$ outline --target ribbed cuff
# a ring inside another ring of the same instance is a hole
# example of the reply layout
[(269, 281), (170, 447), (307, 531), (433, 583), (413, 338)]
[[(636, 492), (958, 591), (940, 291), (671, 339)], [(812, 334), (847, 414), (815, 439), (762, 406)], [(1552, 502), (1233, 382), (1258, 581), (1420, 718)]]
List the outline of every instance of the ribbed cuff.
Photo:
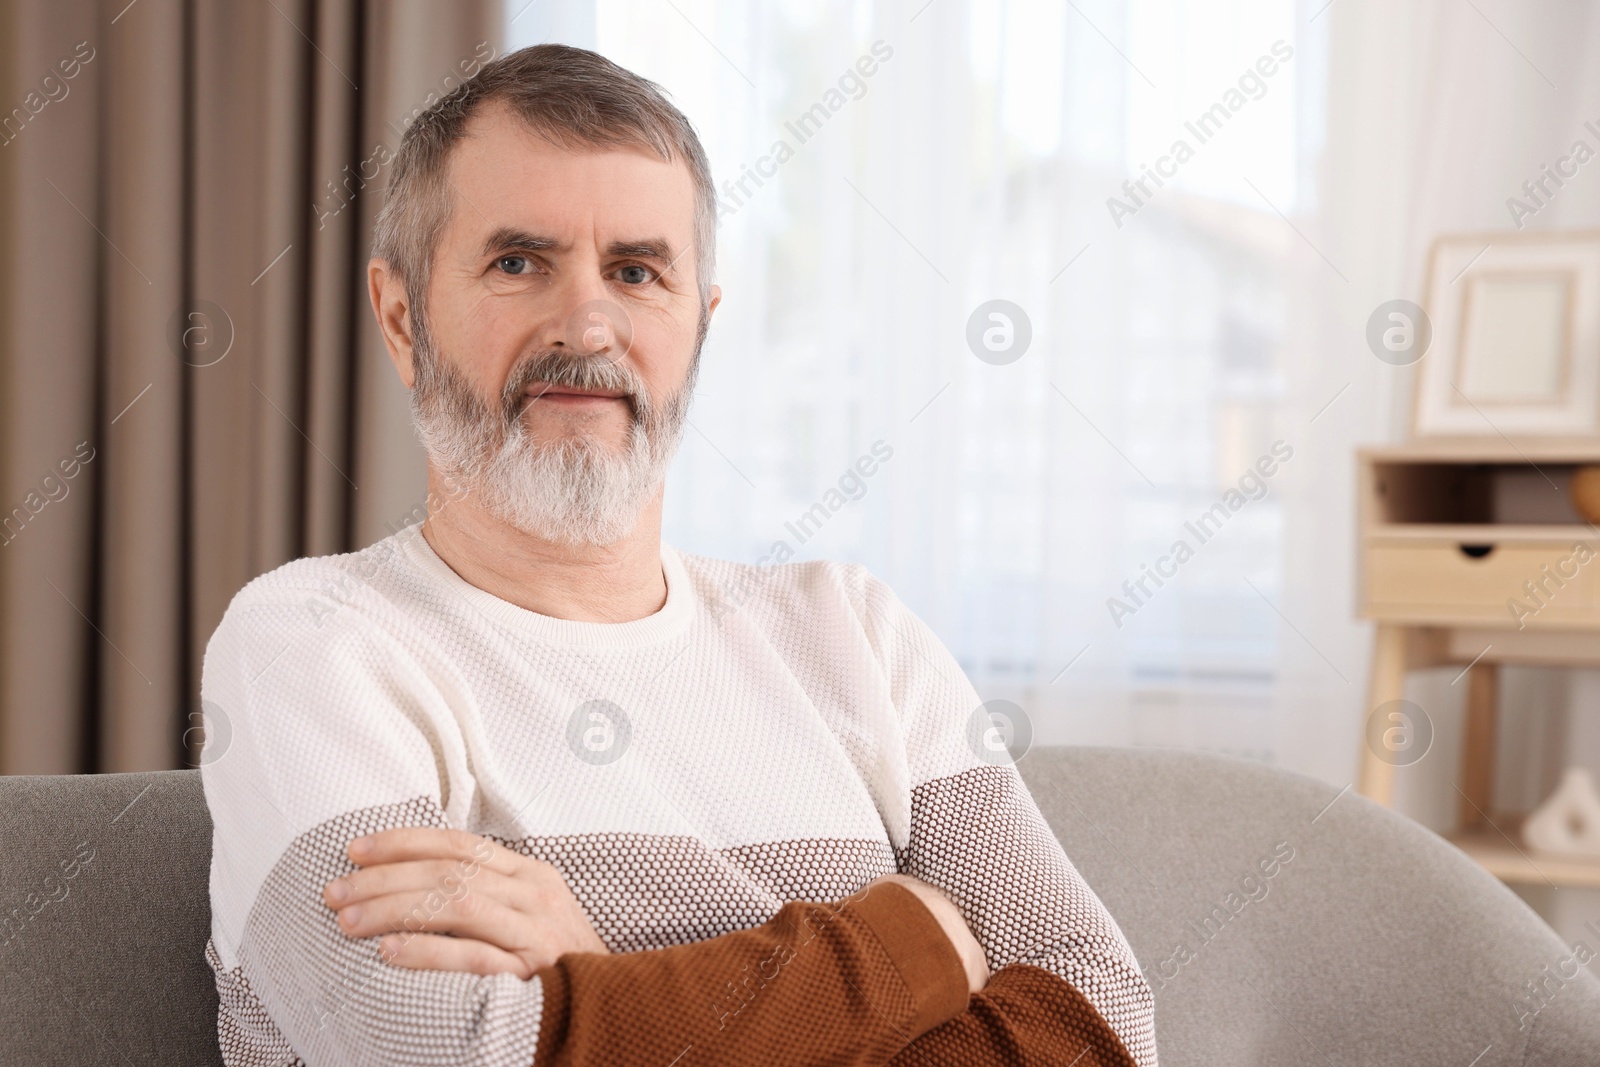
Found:
[(916, 1003), (916, 1014), (911, 1024), (911, 1041), (967, 1009), (970, 993), (964, 964), (936, 918), (914, 892), (893, 882), (876, 883), (863, 895), (848, 902), (849, 909), (870, 928), (890, 958)]

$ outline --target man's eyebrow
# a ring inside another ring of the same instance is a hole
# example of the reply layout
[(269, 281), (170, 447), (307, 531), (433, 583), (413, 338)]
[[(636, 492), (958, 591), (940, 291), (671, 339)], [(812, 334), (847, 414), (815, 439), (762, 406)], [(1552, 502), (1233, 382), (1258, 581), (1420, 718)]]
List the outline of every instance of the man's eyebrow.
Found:
[(562, 247), (560, 243), (552, 237), (533, 234), (513, 227), (500, 227), (491, 233), (484, 243), (482, 254), (486, 256), (497, 251), (510, 248), (535, 251)]
[(656, 259), (669, 264), (674, 260), (669, 242), (661, 238), (646, 238), (646, 239), (622, 242), (613, 242), (607, 249), (608, 255), (617, 256)]

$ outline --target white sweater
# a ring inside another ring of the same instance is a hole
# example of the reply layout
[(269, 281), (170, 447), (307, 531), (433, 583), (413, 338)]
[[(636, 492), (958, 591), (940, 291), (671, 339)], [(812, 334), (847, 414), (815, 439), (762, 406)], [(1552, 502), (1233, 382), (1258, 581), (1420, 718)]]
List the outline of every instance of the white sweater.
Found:
[(817, 561), (758, 567), (661, 550), (667, 603), (652, 616), (618, 625), (565, 621), (523, 610), (467, 583), (440, 560), (414, 525), (356, 554), (294, 561), (252, 582), (236, 596), (206, 649), (201, 693), (210, 722), (201, 772), (214, 827), (211, 960), (222, 1000), (218, 1035), (230, 1066), (306, 1063), (530, 1064), (539, 1039), (541, 982), (401, 968), (377, 961), (374, 943), (344, 936), (320, 898), (324, 883), (352, 869), (343, 851), (350, 837), (404, 824), (466, 828), (558, 866), (607, 946), (620, 953), (699, 941), (766, 922), (788, 900), (836, 900), (896, 868), (944, 888), (964, 914), (995, 968), (1027, 961), (1078, 987), (1142, 1066), (1155, 1063), (1151, 993), (1119, 928), (1061, 851), (1012, 766), (985, 747), (980, 699), (947, 650), (883, 583), (859, 566)]

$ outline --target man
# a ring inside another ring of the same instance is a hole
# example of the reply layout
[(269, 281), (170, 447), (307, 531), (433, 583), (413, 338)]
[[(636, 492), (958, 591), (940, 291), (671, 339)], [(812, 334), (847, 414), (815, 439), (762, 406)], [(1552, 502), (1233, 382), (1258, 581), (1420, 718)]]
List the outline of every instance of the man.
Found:
[(1151, 993), (1117, 925), (1067, 860), (1012, 767), (967, 739), (980, 699), (934, 635), (864, 568), (823, 562), (756, 567), (680, 554), (659, 539), (664, 471), (681, 435), (704, 335), (722, 294), (711, 282), (716, 200), (705, 156), (689, 123), (652, 85), (590, 52), (546, 44), (501, 58), (415, 121), (400, 146), (369, 269), (370, 298), (429, 456), (427, 520), (354, 555), (297, 561), (254, 581), (236, 597), (206, 650), (202, 697), (233, 732), (227, 754), (202, 766), (214, 826), (210, 960), (222, 999), (218, 1035), (228, 1064), (1155, 1064)]

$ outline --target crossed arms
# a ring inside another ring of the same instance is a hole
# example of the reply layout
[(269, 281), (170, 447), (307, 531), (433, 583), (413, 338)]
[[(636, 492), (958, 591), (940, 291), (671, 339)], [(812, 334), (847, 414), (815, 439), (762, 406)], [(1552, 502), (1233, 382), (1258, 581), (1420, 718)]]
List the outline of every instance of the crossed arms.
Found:
[(327, 884), (323, 896), (348, 938), (377, 938), (381, 959), (394, 966), (538, 978), (544, 995), (536, 1064), (704, 1063), (995, 1064), (1133, 1064), (1118, 1038), (1076, 990), (1050, 973), (1025, 965), (1006, 966), (992, 981), (983, 949), (947, 896), (907, 874), (885, 875), (840, 901), (789, 903), (761, 926), (671, 948), (613, 955), (601, 941), (557, 869), (465, 831), (408, 826), (355, 839), (347, 851), (358, 869)]
[[(428, 802), (359, 811), (300, 838), (263, 885), (244, 939), (247, 966), (217, 967), (224, 1002), (234, 1006), (228, 1024), (270, 1012), (270, 1023), (246, 1039), (317, 1065), (353, 1063), (566, 1064), (928, 1064), (1135, 1064), (1121, 1036), (1148, 1019), (1148, 992), (1134, 966), (1099, 929), (1070, 864), (1053, 871), (1007, 861), (1021, 875), (1009, 885), (951, 876), (947, 859), (926, 850), (937, 841), (937, 820), (925, 820), (933, 840), (914, 839), (901, 866), (942, 885), (994, 968), (970, 971), (925, 884), (890, 876), (838, 901), (785, 903), (768, 922), (696, 942), (634, 952), (606, 952), (556, 870), (471, 834), (446, 829), (442, 810)], [(974, 801), (986, 825), (966, 836), (966, 846), (1025, 855), (1038, 813), (1024, 792), (1005, 794), (1016, 773), (1005, 767), (981, 772), (991, 796)], [(969, 783), (945, 782), (946, 795), (925, 798), (931, 810), (949, 810), (952, 796), (973, 794)], [(374, 843), (358, 868), (339, 846), (361, 836)], [(327, 901), (341, 881), (350, 891), (338, 912)]]

